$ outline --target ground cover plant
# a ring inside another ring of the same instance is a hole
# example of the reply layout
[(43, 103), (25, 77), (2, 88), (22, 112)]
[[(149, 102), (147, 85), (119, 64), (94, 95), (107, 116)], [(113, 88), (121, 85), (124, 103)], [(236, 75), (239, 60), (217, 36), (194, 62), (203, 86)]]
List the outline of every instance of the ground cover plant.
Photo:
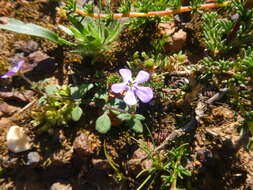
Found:
[(249, 0), (134, 0), (93, 0), (89, 1), (75, 0), (24, 0), (20, 1), (0, 0), (0, 102), (0, 189), (36, 190), (57, 189), (119, 190), (124, 189), (144, 190), (171, 189), (199, 189), (212, 190), (251, 189), (253, 185), (253, 154), (252, 150), (253, 134), (253, 49), (252, 45), (253, 27), (253, 2)]

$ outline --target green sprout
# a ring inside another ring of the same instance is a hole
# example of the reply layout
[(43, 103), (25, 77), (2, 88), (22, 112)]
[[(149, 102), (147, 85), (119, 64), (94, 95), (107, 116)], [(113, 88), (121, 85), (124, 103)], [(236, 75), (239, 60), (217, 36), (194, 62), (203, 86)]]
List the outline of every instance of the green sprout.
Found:
[(176, 190), (178, 178), (183, 179), (183, 176), (189, 176), (191, 175), (190, 171), (183, 167), (182, 165), (182, 161), (185, 156), (187, 156), (187, 145), (189, 144), (183, 144), (178, 147), (173, 149), (166, 154), (165, 155), (157, 154), (152, 154), (152, 150), (148, 148), (147, 144), (141, 141), (136, 141), (139, 143), (139, 147), (143, 150), (145, 151), (148, 156), (147, 158), (152, 161), (152, 167), (147, 169), (142, 170), (136, 177), (137, 178), (138, 178), (142, 175), (147, 174), (147, 176), (145, 179), (137, 189), (138, 190), (142, 190), (145, 186), (145, 189), (150, 189), (154, 183), (157, 178), (161, 177), (163, 181), (161, 188), (162, 189), (168, 189), (172, 190)]
[(212, 53), (215, 56), (221, 52), (227, 51), (231, 49), (231, 46), (226, 44), (226, 40), (225, 36), (230, 32), (233, 26), (233, 22), (225, 18), (223, 19), (219, 18), (219, 16), (217, 12), (209, 12), (205, 14), (204, 13), (203, 20), (204, 40), (205, 43), (207, 47)]
[(38, 101), (39, 107), (40, 105), (40, 110), (36, 112), (36, 111), (32, 113), (33, 120), (32, 123), (35, 126), (42, 126), (41, 131), (50, 131), (55, 126), (68, 126), (69, 121), (78, 121), (83, 114), (82, 108), (80, 106), (82, 102), (81, 99), (93, 86), (92, 84), (84, 84), (77, 87), (73, 87), (53, 85), (47, 85), (45, 88), (45, 95), (41, 97)]

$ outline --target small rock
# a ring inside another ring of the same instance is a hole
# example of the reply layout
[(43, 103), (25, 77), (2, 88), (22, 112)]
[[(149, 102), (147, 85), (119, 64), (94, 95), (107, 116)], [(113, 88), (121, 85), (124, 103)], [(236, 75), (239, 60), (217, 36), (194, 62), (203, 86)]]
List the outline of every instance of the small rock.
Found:
[(172, 41), (168, 43), (165, 44), (165, 49), (168, 51), (173, 52), (177, 52), (179, 51), (185, 46), (187, 37), (187, 33), (181, 29), (179, 31), (175, 32), (172, 36)]
[(19, 50), (23, 52), (28, 54), (36, 51), (39, 49), (39, 46), (37, 42), (30, 40), (28, 41), (18, 41), (14, 43), (14, 46), (16, 50)]
[(92, 164), (94, 168), (102, 170), (107, 170), (107, 171), (112, 169), (108, 161), (109, 160), (99, 159), (92, 158), (91, 161)]
[(50, 190), (72, 190), (72, 186), (70, 184), (66, 184), (58, 182), (56, 182), (52, 184), (50, 188)]
[[(144, 169), (148, 169), (152, 168), (152, 161), (148, 159), (143, 160), (140, 164), (140, 159), (141, 159), (146, 156), (146, 152), (140, 148), (138, 148), (133, 154), (133, 155), (129, 161), (127, 162), (128, 170), (129, 174), (135, 176), (142, 170)], [(149, 142), (144, 142), (148, 147), (151, 150), (155, 149), (154, 148), (153, 144)]]
[(22, 128), (18, 126), (11, 126), (8, 131), (6, 139), (7, 141), (7, 146), (9, 150), (15, 153), (17, 153), (29, 150), (31, 148), (30, 139), (25, 133), (23, 128)]
[(7, 17), (0, 17), (0, 24), (8, 24), (9, 20), (9, 18)]
[(174, 21), (171, 21), (167, 23), (160, 23), (159, 22), (158, 27), (160, 34), (161, 34), (165, 36), (171, 36), (173, 33), (174, 31), (175, 33), (176, 25)]
[[(7, 104), (8, 103), (4, 103), (0, 104), (0, 113), (2, 113), (2, 115), (10, 116), (18, 110), (18, 108)], [(0, 116), (1, 118), (1, 114)]]
[(30, 152), (27, 156), (28, 162), (27, 160), (27, 165), (35, 164), (39, 162), (40, 160), (40, 156), (38, 152)]
[(4, 99), (5, 100), (13, 100), (25, 102), (29, 102), (31, 97), (34, 95), (34, 91), (30, 90), (26, 90), (21, 92), (19, 91), (12, 91), (9, 89), (7, 89), (3, 88), (5, 89), (0, 89), (0, 98)]
[(212, 113), (216, 118), (225, 119), (231, 120), (234, 119), (235, 113), (231, 110), (228, 108), (221, 106), (217, 107), (212, 110)]
[(91, 155), (95, 153), (97, 149), (97, 145), (92, 140), (91, 136), (83, 133), (76, 137), (73, 144), (73, 145), (75, 152), (81, 157), (86, 157)]

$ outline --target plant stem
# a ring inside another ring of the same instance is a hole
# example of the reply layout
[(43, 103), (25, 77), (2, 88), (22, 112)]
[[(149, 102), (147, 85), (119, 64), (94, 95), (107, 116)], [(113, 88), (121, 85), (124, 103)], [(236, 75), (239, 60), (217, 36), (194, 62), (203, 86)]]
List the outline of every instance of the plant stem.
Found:
[[(163, 11), (152, 11), (145, 13), (136, 12), (124, 13), (118, 13), (112, 14), (112, 16), (114, 19), (118, 19), (126, 17), (140, 17), (159, 16), (166, 16), (175, 14), (179, 13), (188, 12), (192, 11), (194, 9), (190, 6), (183, 6), (180, 8), (175, 10), (173, 9), (167, 9)], [(230, 3), (227, 1), (223, 3), (213, 3), (203, 4), (197, 9), (200, 10), (208, 9), (212, 8), (225, 7), (229, 5)], [(109, 16), (108, 14), (92, 13), (87, 13), (80, 10), (76, 10), (75, 12), (80, 15), (83, 16), (88, 16), (99, 19), (100, 18), (104, 18)]]
[(30, 83), (30, 88), (35, 92), (41, 95), (45, 95), (49, 97), (56, 98), (66, 99), (76, 101), (81, 101), (81, 99), (75, 99), (71, 97), (58, 96), (54, 95), (50, 95), (46, 93), (35, 87), (34, 86), (32, 81), (22, 74), (21, 73), (20, 77), (25, 80), (29, 85)]
[[(109, 106), (106, 106), (105, 109), (110, 110), (119, 111), (117, 112), (125, 113), (129, 113), (129, 112), (122, 109)], [(130, 114), (131, 114), (131, 113), (130, 112)]]

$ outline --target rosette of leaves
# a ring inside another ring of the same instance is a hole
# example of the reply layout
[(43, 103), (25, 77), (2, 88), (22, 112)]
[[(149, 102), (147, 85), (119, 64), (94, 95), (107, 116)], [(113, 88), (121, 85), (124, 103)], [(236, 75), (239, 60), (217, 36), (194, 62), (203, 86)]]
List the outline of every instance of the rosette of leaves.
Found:
[(40, 98), (38, 102), (40, 108), (40, 112), (34, 112), (32, 115), (34, 119), (32, 122), (33, 125), (38, 126), (42, 126), (46, 130), (47, 130), (55, 126), (61, 126), (59, 125), (67, 126), (70, 121), (78, 121), (83, 114), (83, 112), (80, 106), (83, 96), (94, 86), (91, 84), (83, 84), (83, 85), (76, 87), (63, 86), (53, 85), (49, 85), (45, 87), (45, 95)]
[(211, 51), (214, 56), (215, 56), (221, 52), (224, 52), (229, 50), (232, 48), (230, 44), (228, 46), (226, 37), (231, 30), (233, 26), (233, 22), (232, 21), (227, 19), (228, 18), (219, 18), (219, 16), (217, 12), (209, 12), (203, 15), (203, 25), (204, 41), (209, 51)]
[(68, 18), (72, 24), (72, 26), (66, 27), (62, 25), (59, 26), (61, 30), (68, 34), (69, 35), (74, 37), (76, 41), (76, 46), (73, 52), (77, 52), (85, 56), (89, 56), (94, 57), (102, 54), (106, 51), (111, 48), (113, 43), (120, 33), (122, 28), (122, 26), (117, 20), (93, 19), (95, 18), (85, 17), (80, 19), (80, 18), (70, 15), (69, 14)]

